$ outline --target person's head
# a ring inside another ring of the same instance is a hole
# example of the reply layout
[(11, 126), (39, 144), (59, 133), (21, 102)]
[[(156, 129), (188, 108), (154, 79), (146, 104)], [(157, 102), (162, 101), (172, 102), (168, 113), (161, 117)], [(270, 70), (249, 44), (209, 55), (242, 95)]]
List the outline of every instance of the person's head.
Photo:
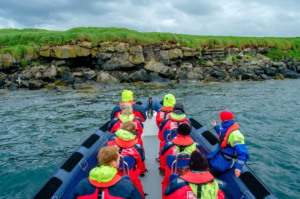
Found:
[(220, 114), (221, 123), (222, 122), (229, 120), (233, 120), (234, 118), (233, 113), (228, 111), (222, 111)]
[(168, 95), (165, 95), (163, 102), (163, 106), (166, 107), (174, 107), (174, 106), (176, 102), (175, 96), (171, 94), (166, 94)]
[(133, 92), (132, 92), (128, 90), (124, 90), (122, 93), (122, 102), (126, 102), (133, 101)]
[(205, 155), (197, 151), (193, 151), (190, 157), (189, 166), (184, 168), (181, 173), (183, 175), (189, 170), (204, 172), (208, 171), (209, 165), (208, 161)]
[(136, 135), (136, 124), (134, 122), (128, 121), (122, 124), (124, 125), (120, 128), (127, 131), (133, 134), (134, 135)]
[(191, 129), (189, 125), (185, 123), (181, 123), (178, 127), (178, 134), (185, 136), (186, 136), (190, 135)]
[(123, 112), (122, 114), (126, 115), (130, 115), (133, 111), (132, 105), (129, 103), (125, 103), (121, 105), (121, 108)]
[(177, 113), (175, 114), (179, 115), (185, 114), (184, 108), (182, 102), (177, 102), (174, 106), (174, 107), (172, 112)]
[(119, 167), (120, 156), (118, 152), (118, 148), (117, 148), (113, 146), (107, 146), (102, 148), (101, 148), (99, 152), (98, 153), (97, 158), (100, 165), (100, 166), (104, 165), (105, 166), (111, 166), (117, 168)]

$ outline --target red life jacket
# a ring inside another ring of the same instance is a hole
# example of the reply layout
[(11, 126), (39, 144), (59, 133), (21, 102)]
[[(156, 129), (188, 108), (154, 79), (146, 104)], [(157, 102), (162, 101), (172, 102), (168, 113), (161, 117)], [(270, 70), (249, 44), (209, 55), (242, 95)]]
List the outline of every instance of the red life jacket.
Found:
[[(140, 140), (143, 132), (143, 127), (141, 125), (140, 121), (138, 121), (138, 120), (134, 118), (132, 122), (135, 123), (136, 127), (136, 130), (138, 134), (138, 138), (139, 136)], [(119, 119), (113, 126), (110, 131), (112, 133), (116, 131), (120, 128), (122, 127), (123, 123), (120, 119), (120, 115), (118, 115), (117, 118)]]
[(159, 128), (160, 123), (165, 119), (170, 117), (170, 113), (173, 111), (173, 107), (164, 107), (161, 109), (162, 110), (158, 112), (156, 118), (156, 123)]
[[(102, 198), (103, 194), (105, 199), (124, 199), (119, 197), (109, 195), (108, 188), (113, 186), (119, 182), (122, 178), (117, 174), (116, 174), (111, 181), (107, 182), (102, 182), (100, 183), (94, 180), (91, 180), (89, 177), (89, 182), (94, 186), (96, 187), (96, 191), (93, 194), (89, 195), (82, 196), (78, 196), (77, 199), (95, 199)], [(101, 191), (101, 193), (98, 192)]]
[(180, 178), (188, 182), (188, 183), (197, 184), (204, 184), (213, 183), (214, 181), (214, 177), (208, 170), (207, 172), (198, 174), (199, 173), (194, 173), (190, 171), (189, 171), (183, 175), (180, 176)]
[(170, 141), (179, 147), (180, 151), (177, 152), (179, 153), (181, 152), (184, 151), (184, 148), (193, 144), (194, 142), (194, 140), (190, 138), (190, 134), (189, 136), (185, 136), (177, 134), (177, 137)]
[(238, 130), (240, 128), (238, 124), (237, 123), (233, 123), (228, 129), (223, 137), (222, 135), (221, 137), (221, 133), (220, 133), (218, 138), (218, 142), (221, 148), (225, 148), (227, 145), (228, 139), (230, 135), (233, 131)]

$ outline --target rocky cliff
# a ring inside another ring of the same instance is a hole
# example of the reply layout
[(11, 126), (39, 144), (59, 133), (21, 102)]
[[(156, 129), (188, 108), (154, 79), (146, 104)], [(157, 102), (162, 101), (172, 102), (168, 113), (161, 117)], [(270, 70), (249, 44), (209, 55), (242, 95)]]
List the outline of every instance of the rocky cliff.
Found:
[(37, 53), (26, 54), (23, 59), (19, 56), (15, 57), (9, 54), (0, 54), (0, 79), (5, 80), (4, 86), (17, 87), (16, 81), (19, 77), (23, 82), (23, 86), (37, 89), (49, 84), (52, 89), (55, 85), (62, 86), (71, 85), (75, 88), (82, 87), (81, 85), (87, 82), (98, 82), (102, 84), (116, 84), (122, 82), (127, 82), (131, 83), (140, 81), (147, 82), (161, 82), (176, 81), (180, 82), (197, 81), (221, 81), (244, 80), (267, 80), (273, 78), (299, 78), (300, 64), (293, 59), (272, 60), (264, 55), (269, 52), (271, 48), (256, 47), (240, 49), (235, 47), (230, 48), (212, 47), (190, 48), (178, 45), (138, 45), (114, 42), (102, 42), (97, 45), (92, 45), (92, 42), (84, 41), (76, 44), (69, 44), (61, 46), (42, 46)]

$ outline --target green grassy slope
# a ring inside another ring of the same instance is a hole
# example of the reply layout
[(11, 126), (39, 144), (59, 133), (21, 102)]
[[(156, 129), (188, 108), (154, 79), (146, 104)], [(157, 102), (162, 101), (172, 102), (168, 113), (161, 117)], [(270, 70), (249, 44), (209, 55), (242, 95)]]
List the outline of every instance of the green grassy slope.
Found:
[[(138, 32), (133, 30), (129, 30), (124, 28), (112, 28), (90, 27), (79, 27), (77, 28), (73, 28), (66, 31), (54, 31), (39, 29), (0, 29), (0, 45), (7, 47), (2, 49), (1, 48), (0, 53), (8, 52), (15, 56), (19, 55), (24, 56), (25, 53), (31, 53), (40, 48), (40, 45), (61, 45), (75, 41), (91, 41), (95, 46), (98, 42), (105, 41), (119, 41), (137, 44), (157, 44), (170, 43), (174, 44), (178, 43), (183, 46), (190, 47), (212, 46), (232, 47), (236, 47), (240, 48), (256, 46), (269, 47), (277, 47), (269, 55), (274, 57), (283, 55), (282, 50), (292, 49), (293, 53), (287, 52), (285, 56), (299, 56), (300, 50), (300, 38), (258, 37), (245, 37), (223, 36), (206, 36), (190, 35), (166, 33), (151, 32), (147, 33)], [(34, 47), (33, 42), (36, 47)]]

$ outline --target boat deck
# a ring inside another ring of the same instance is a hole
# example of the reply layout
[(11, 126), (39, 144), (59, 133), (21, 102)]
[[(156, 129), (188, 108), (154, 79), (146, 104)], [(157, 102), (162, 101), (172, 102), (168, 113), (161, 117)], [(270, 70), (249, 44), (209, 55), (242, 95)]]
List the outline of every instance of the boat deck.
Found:
[(155, 158), (159, 157), (158, 156), (159, 150), (159, 139), (157, 138), (158, 130), (158, 129), (155, 122), (155, 114), (152, 119), (147, 119), (147, 120), (144, 124), (144, 130), (142, 140), (143, 140), (145, 152), (147, 159), (145, 160), (146, 168), (148, 171), (144, 177), (140, 177), (141, 182), (144, 190), (144, 192), (150, 194), (145, 198), (150, 199), (155, 199), (162, 198), (162, 190), (161, 183), (163, 179), (163, 177), (159, 174), (158, 167), (159, 169), (159, 164), (155, 162)]

